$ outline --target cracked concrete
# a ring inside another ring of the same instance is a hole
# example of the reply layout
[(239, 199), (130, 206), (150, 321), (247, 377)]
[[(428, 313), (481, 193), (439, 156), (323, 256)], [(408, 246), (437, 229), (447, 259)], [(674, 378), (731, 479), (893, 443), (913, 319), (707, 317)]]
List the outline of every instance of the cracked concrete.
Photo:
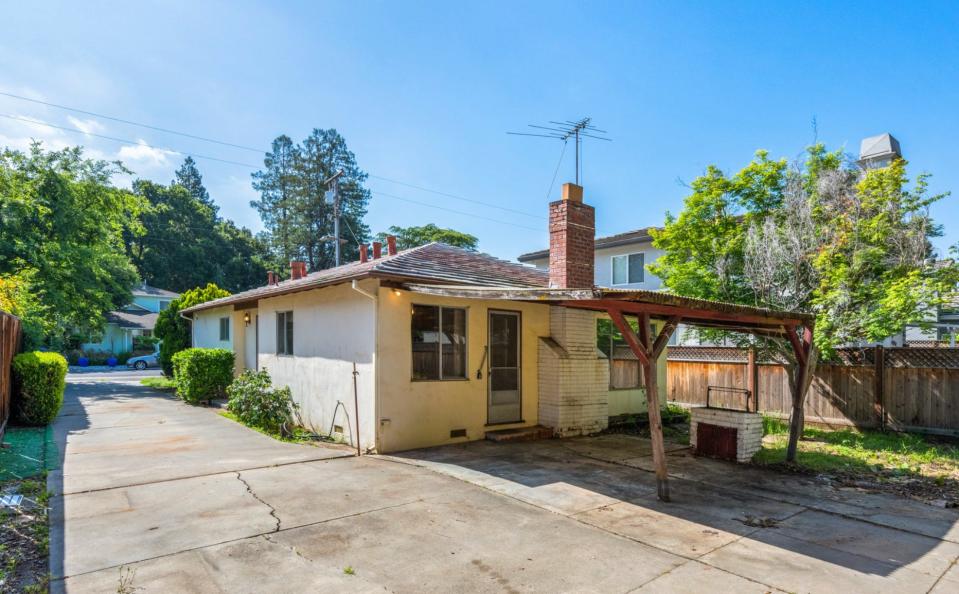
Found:
[(274, 532), (278, 532), (281, 528), (281, 519), (276, 513), (275, 508), (258, 496), (253, 490), (247, 481), (243, 479), (241, 472), (237, 471), (236, 474), (236, 478), (243, 484), (250, 495), (269, 509), (270, 514), (276, 521)]
[[(673, 503), (657, 501), (646, 442), (615, 437), (509, 444), (473, 443), (385, 457), (350, 457), (341, 450), (280, 443), (221, 418), (213, 410), (192, 408), (116, 378), (100, 384), (85, 377), (83, 384), (70, 384), (64, 415), (57, 422), (57, 436), (66, 455), (63, 471), (52, 477), (51, 564), (54, 591), (85, 592), (115, 591), (125, 571), (138, 592), (386, 591), (401, 592), (580, 592), (815, 592), (852, 591), (951, 592), (959, 589), (959, 515), (912, 502), (853, 491), (832, 491), (801, 477), (770, 478), (751, 469), (688, 457), (680, 447), (671, 452)], [(769, 521), (743, 522), (747, 516)]]

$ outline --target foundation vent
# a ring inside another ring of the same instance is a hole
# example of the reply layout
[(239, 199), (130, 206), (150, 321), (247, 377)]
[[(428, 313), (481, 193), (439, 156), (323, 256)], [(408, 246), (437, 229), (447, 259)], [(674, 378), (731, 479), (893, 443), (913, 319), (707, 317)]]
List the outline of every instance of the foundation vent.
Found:
[(467, 429), (454, 429), (450, 431), (450, 438), (462, 438), (467, 436)]

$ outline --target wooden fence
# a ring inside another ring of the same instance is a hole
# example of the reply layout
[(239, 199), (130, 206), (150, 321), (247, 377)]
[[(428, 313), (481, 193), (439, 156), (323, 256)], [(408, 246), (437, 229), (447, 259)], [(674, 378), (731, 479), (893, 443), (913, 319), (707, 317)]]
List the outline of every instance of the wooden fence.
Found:
[(19, 318), (10, 314), (0, 311), (0, 440), (1, 442), (11, 410), (12, 386), (12, 379), (11, 366), (14, 355), (18, 353), (21, 345), (21, 324)]
[[(819, 363), (805, 403), (805, 415), (807, 423), (829, 426), (852, 426), (959, 435), (959, 349), (953, 348), (879, 348), (845, 349), (840, 352), (842, 363)], [(670, 400), (692, 404), (704, 404), (709, 386), (746, 389), (749, 385), (746, 353), (739, 349), (716, 347), (671, 347), (668, 357), (668, 391)], [(791, 409), (791, 397), (787, 373), (783, 365), (761, 361), (756, 367), (756, 393), (751, 396), (759, 411), (776, 416), (788, 417)], [(712, 391), (711, 405), (744, 409), (744, 395), (733, 392)]]

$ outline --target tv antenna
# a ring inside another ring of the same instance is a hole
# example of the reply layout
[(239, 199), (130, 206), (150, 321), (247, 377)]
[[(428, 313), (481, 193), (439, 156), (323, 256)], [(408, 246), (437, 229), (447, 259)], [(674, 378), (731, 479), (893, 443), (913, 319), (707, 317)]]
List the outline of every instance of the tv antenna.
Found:
[[(537, 132), (507, 132), (507, 134), (514, 135), (550, 138), (561, 140), (565, 143), (572, 137), (575, 142), (575, 183), (580, 186), (581, 168), (581, 145), (583, 137), (610, 142), (613, 140), (603, 136), (608, 133), (592, 125), (590, 116), (577, 121), (549, 121), (547, 126), (532, 124), (527, 125), (537, 130)], [(538, 132), (540, 129), (545, 132)]]

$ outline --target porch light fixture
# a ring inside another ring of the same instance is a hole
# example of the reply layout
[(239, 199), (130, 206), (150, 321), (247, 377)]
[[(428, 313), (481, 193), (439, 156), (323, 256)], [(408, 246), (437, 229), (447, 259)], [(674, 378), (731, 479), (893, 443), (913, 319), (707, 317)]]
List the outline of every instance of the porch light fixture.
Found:
[(244, 322), (246, 326), (249, 326), (251, 322), (251, 317), (249, 312), (245, 312), (244, 315)]

